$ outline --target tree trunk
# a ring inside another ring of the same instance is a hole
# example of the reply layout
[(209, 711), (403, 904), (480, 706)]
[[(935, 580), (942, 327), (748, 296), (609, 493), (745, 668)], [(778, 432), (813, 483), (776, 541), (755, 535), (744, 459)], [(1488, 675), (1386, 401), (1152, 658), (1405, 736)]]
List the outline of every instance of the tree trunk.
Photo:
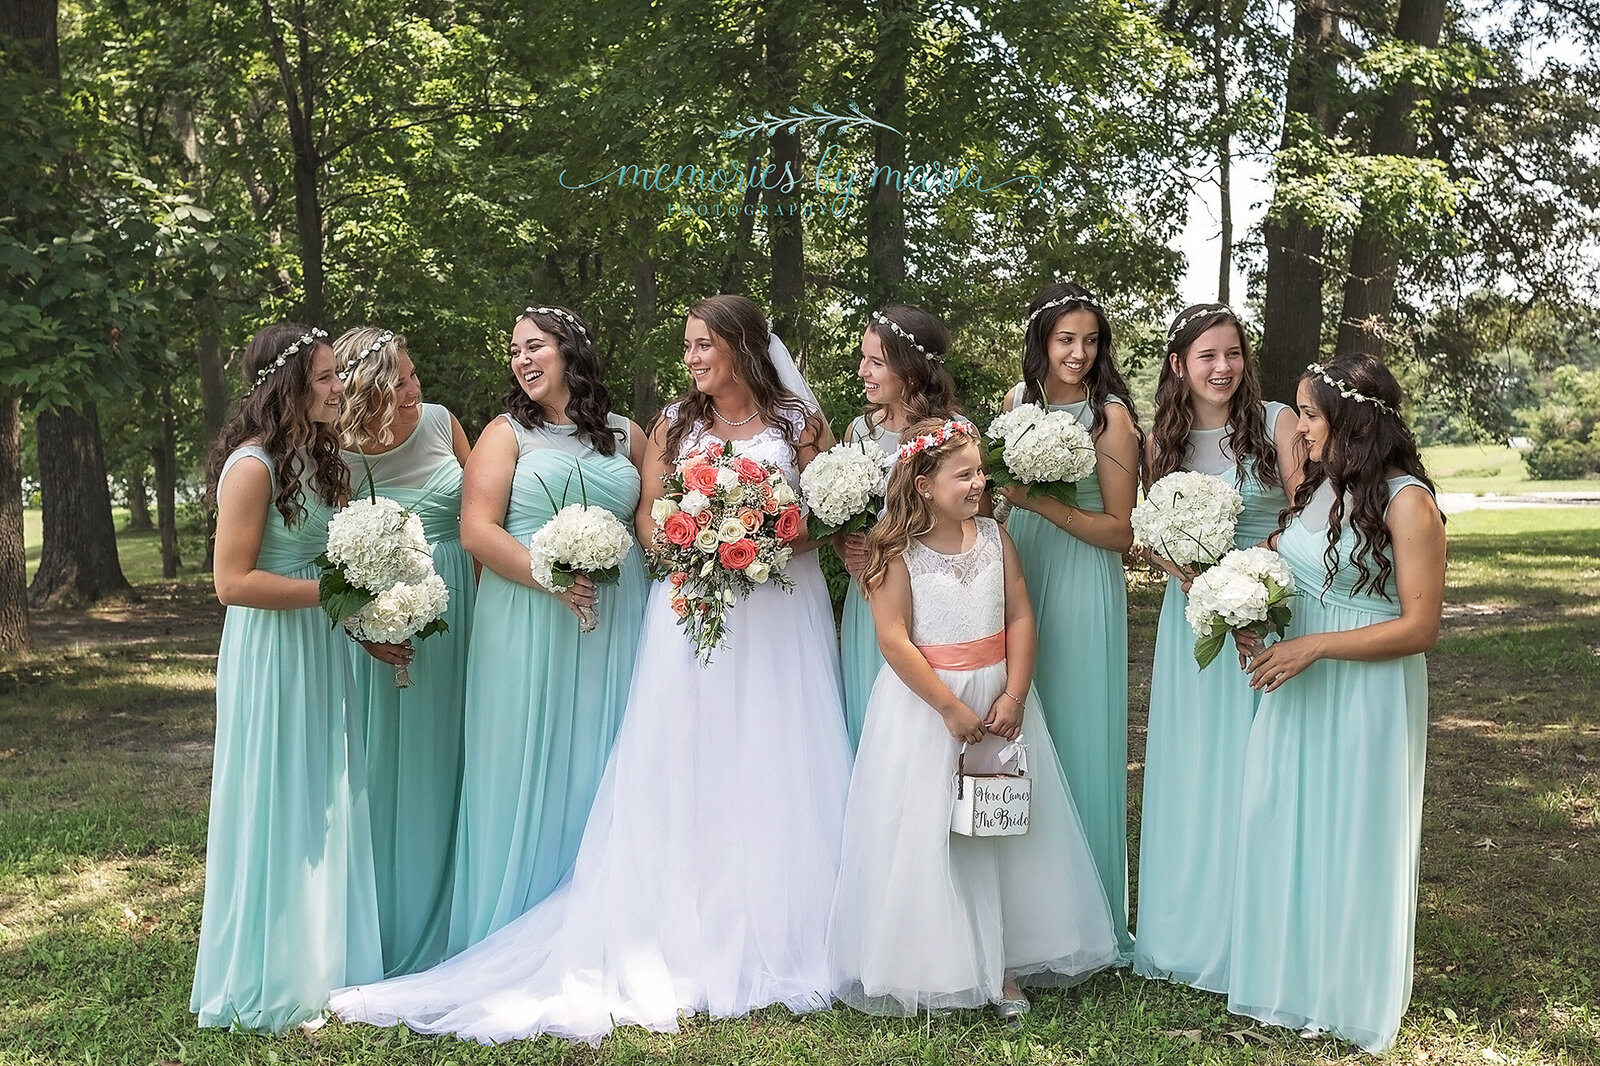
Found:
[[(733, 293), (738, 291), (745, 261), (748, 257), (755, 224), (755, 209), (760, 202), (761, 188), (752, 182), (745, 189), (739, 214), (735, 227), (735, 236), (729, 247), (728, 255), (719, 283), (719, 293)], [(760, 162), (760, 140), (753, 138), (746, 156), (743, 173), (749, 175)]]
[[(1378, 225), (1364, 220), (1352, 240), (1336, 350), (1339, 354), (1363, 351), (1381, 358), (1387, 343), (1383, 330), (1394, 306), (1398, 254)], [(1399, 85), (1385, 99), (1372, 128), (1370, 154), (1409, 156), (1417, 152), (1417, 137), (1409, 118), (1418, 94), (1413, 86)], [(1401, 0), (1393, 35), (1399, 40), (1428, 47), (1438, 46), (1444, 14), (1444, 0)]]
[(658, 322), (658, 302), (657, 281), (653, 259), (647, 254), (641, 254), (634, 262), (632, 272), (635, 302), (634, 313), (634, 363), (632, 373), (632, 409), (636, 421), (643, 427), (648, 428), (660, 406), (657, 367), (646, 346), (647, 339)]
[(120, 567), (96, 410), (92, 403), (81, 411), (53, 410), (40, 413), (35, 423), (43, 504), (43, 541), (40, 565), (29, 590), (33, 606), (89, 604), (113, 595), (132, 598), (132, 591)]
[(59, 79), (58, 16), (59, 0), (8, 0), (0, 5), (0, 36), (22, 45), (21, 54), (29, 59), (38, 74), (53, 81)]
[(912, 23), (906, 0), (880, 0), (877, 39), (869, 80), (873, 108), (872, 117), (902, 133), (874, 126), (874, 179), (867, 193), (868, 286), (870, 306), (876, 308), (899, 300), (906, 279), (906, 235), (904, 201), (900, 186), (907, 164), (905, 129), (907, 116), (905, 71)]
[(21, 482), (21, 398), (19, 390), (9, 389), (0, 394), (0, 654), (18, 653), (31, 647), (31, 634), (29, 625), (23, 521), (23, 502)]
[[(1262, 353), (1260, 367), (1263, 398), (1292, 403), (1299, 374), (1305, 364), (1320, 357), (1321, 346), (1324, 232), (1286, 210), (1277, 214), (1270, 209), (1262, 229), (1267, 251), (1267, 272)], [(1299, 135), (1294, 118), (1304, 117), (1326, 132), (1330, 122), (1327, 86), (1336, 61), (1330, 49), (1336, 32), (1336, 17), (1331, 8), (1311, 0), (1298, 0), (1295, 13), (1293, 54), (1289, 69), (1282, 148), (1294, 147)]]
[(127, 474), (126, 485), (130, 516), (129, 531), (149, 531), (155, 527), (149, 507), (148, 490), (146, 479), (146, 465), (140, 456), (130, 461)]
[(310, 37), (303, 0), (294, 0), (293, 9), (296, 61), (292, 67), (271, 0), (261, 0), (263, 19), (270, 49), (283, 87), (292, 150), (296, 224), (300, 247), (303, 289), (301, 316), (307, 325), (320, 325), (324, 314), (325, 282), (323, 255), (323, 209), (320, 199), (321, 158), (315, 140), (316, 85)]
[[(779, 175), (789, 173), (796, 179), (792, 188), (779, 187), (768, 190), (772, 328), (779, 336), (789, 338), (789, 346), (801, 360), (806, 348), (805, 338), (799, 336), (804, 289), (804, 256), (803, 225), (799, 209), (802, 199), (800, 178), (805, 168), (801, 137), (791, 128), (774, 133), (771, 138), (772, 160)], [(788, 26), (771, 25), (767, 37), (767, 62), (773, 100), (779, 108), (793, 103), (798, 94), (800, 41)]]
[(181, 563), (177, 550), (176, 513), (176, 435), (170, 384), (163, 383), (160, 390), (161, 420), (161, 445), (151, 450), (155, 463), (157, 508), (161, 542), (162, 574), (164, 578), (175, 578)]

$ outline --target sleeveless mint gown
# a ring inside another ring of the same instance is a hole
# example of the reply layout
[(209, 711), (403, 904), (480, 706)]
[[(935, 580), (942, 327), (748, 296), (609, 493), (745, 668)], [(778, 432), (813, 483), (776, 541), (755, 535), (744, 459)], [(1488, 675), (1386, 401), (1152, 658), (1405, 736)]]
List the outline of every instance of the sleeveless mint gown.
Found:
[[(1034, 682), (1113, 915), (1122, 965), (1131, 957), (1133, 945), (1127, 921), (1127, 736), (1128, 704), (1127, 597), (1121, 555), (1081, 541), (1037, 514), (1019, 508), (1012, 511), (1006, 523), (1021, 559), (1037, 624), (1038, 654)], [(1091, 512), (1104, 510), (1097, 474), (1077, 483), (1078, 508)], [(1050, 407), (1071, 414), (1087, 428), (1093, 419), (1087, 401)]]
[[(365, 758), (360, 719), (345, 713), (351, 689), (348, 640), (318, 607), (280, 610), (230, 606), (226, 612), (217, 665), (217, 719), (207, 843), (203, 912), (190, 1008), (201, 1026), (275, 1033), (320, 1016), (334, 988), (383, 973), (364, 773)], [(332, 509), (308, 490), (302, 517), (290, 528), (270, 503), (256, 568), (294, 578), (317, 578), (313, 560), (324, 550)], [(271, 461), (260, 447), (245, 446), (229, 456), (218, 483), (241, 461), (261, 461), (277, 478)]]
[[(1391, 1046), (1410, 998), (1429, 689), (1423, 654), (1376, 662), (1321, 660), (1260, 699), (1244, 757), (1228, 1010), (1277, 1025), (1327, 1030), (1375, 1054)], [(1348, 525), (1342, 528), (1333, 583), (1325, 591), (1326, 505), (1332, 496), (1326, 486), (1280, 536), (1278, 548), (1298, 582), (1288, 636), (1350, 630), (1399, 616), (1392, 579), (1385, 599), (1373, 592), (1352, 593), (1357, 574), (1349, 561), (1358, 541)], [(1388, 480), (1389, 496), (1420, 482), (1408, 476)]]
[[(841, 629), (841, 660), (847, 730), (853, 751), (859, 743), (871, 690), (884, 661), (878, 646), (871, 610), (856, 580), (852, 577), (845, 596)], [(865, 416), (858, 416), (852, 423), (847, 435), (851, 441), (868, 441), (890, 457), (896, 455), (900, 442), (900, 433), (879, 427), (876, 435), (868, 434)]]
[[(458, 833), (455, 892), (449, 939), (452, 954), (470, 946), (523, 914), (550, 893), (570, 869), (627, 700), (648, 584), (638, 545), (625, 560), (618, 585), (599, 587), (597, 629), (580, 634), (576, 617), (555, 597), (483, 569), (477, 598), (467, 676), (465, 764)], [(555, 513), (551, 501), (581, 502), (579, 467), (588, 504), (607, 507), (632, 529), (641, 483), (623, 439), (612, 456), (602, 456), (573, 436), (571, 426), (524, 427), (502, 414), (518, 435), (519, 452), (504, 528), (523, 543)], [(612, 415), (613, 427), (627, 431), (628, 420)]]
[(385, 976), (393, 976), (427, 968), (446, 956), (454, 872), (454, 846), (462, 763), (462, 727), (467, 658), (476, 587), (471, 560), (459, 542), (462, 470), (453, 450), (451, 414), (439, 405), (423, 404), (421, 420), (407, 439), (392, 450), (363, 459), (358, 453), (345, 452), (353, 498), (366, 495), (370, 476), (378, 495), (394, 499), (419, 515), (433, 550), (433, 563), (449, 590), (448, 631), (415, 643), (410, 688), (396, 688), (393, 667), (378, 661), (353, 642), (349, 644), (357, 696), (354, 706), (366, 724), (368, 784)]
[[(1226, 992), (1233, 907), (1233, 882), (1245, 744), (1259, 697), (1238, 665), (1231, 642), (1208, 668), (1200, 671), (1193, 657), (1194, 635), (1184, 616), (1187, 599), (1177, 578), (1169, 578), (1158, 625), (1150, 700), (1141, 817), (1137, 936), (1132, 968), (1142, 976), (1169, 979), (1214, 992)], [(1236, 528), (1236, 547), (1260, 544), (1274, 530), (1287, 498), (1282, 487), (1263, 485), (1250, 459), (1243, 479), (1224, 443), (1226, 428), (1190, 432), (1189, 460), (1184, 468), (1219, 475), (1239, 489), (1245, 503)], [(1270, 401), (1264, 410), (1269, 433), (1286, 406)]]

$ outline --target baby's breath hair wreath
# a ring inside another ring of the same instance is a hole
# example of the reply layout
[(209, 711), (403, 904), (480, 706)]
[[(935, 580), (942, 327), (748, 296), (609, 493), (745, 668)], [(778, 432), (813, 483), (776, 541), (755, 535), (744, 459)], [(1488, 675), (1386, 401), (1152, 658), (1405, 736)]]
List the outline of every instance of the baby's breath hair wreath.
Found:
[(1220, 314), (1228, 315), (1237, 321), (1238, 315), (1227, 304), (1205, 304), (1191, 314), (1174, 322), (1170, 327), (1167, 333), (1167, 339), (1170, 345), (1181, 331), (1192, 323), (1201, 319)]
[(1043, 304), (1032, 312), (1025, 321), (1025, 329), (1032, 324), (1033, 320), (1049, 310), (1075, 302), (1082, 303), (1103, 311), (1105, 306), (1092, 295), (1086, 293), (1081, 295), (1075, 295), (1069, 294)]
[(954, 435), (963, 435), (976, 439), (978, 430), (971, 423), (961, 419), (945, 421), (937, 431), (920, 435), (901, 444), (897, 454), (898, 461), (903, 463), (922, 451), (939, 446), (949, 441)]
[(536, 314), (551, 315), (565, 320), (571, 324), (573, 328), (587, 340), (589, 336), (585, 328), (571, 312), (561, 308), (545, 306), (527, 306), (517, 317), (517, 322), (525, 317)]
[(1396, 412), (1381, 399), (1363, 394), (1340, 379), (1334, 378), (1321, 364), (1313, 362), (1306, 367), (1307, 371), (1318, 375), (1328, 385), (1340, 393), (1341, 397), (1360, 403), (1371, 403), (1381, 411), (1392, 415)]
[(359, 363), (376, 354), (395, 339), (395, 333), (390, 330), (385, 330), (376, 339), (363, 349), (349, 357), (338, 370), (338, 376), (342, 382), (348, 380)]
[(929, 350), (916, 340), (915, 336), (881, 312), (875, 310), (870, 314), (871, 320), (887, 327), (892, 332), (906, 341), (929, 361), (940, 361), (940, 355)]
[(246, 396), (252, 393), (274, 373), (283, 367), (289, 359), (304, 349), (313, 346), (320, 341), (326, 341), (329, 335), (321, 328), (312, 328), (306, 333), (301, 334), (298, 339), (280, 352), (272, 362), (267, 364), (260, 369)]

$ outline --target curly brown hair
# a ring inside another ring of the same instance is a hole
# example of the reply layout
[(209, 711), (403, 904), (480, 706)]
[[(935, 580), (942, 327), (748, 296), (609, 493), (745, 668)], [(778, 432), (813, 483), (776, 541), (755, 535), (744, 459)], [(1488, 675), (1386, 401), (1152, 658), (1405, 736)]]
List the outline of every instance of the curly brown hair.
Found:
[[(882, 346), (889, 369), (905, 383), (901, 402), (909, 424), (931, 418), (949, 418), (958, 412), (959, 400), (954, 380), (942, 361), (951, 349), (951, 333), (938, 318), (918, 308), (902, 305), (885, 307), (877, 312), (911, 335), (928, 354), (924, 354), (886, 324), (870, 316), (866, 328), (877, 336)], [(887, 412), (883, 404), (867, 404), (864, 410), (869, 430), (881, 424)]]
[(1145, 483), (1147, 487), (1164, 476), (1182, 468), (1187, 459), (1189, 433), (1194, 422), (1189, 387), (1173, 364), (1175, 357), (1180, 366), (1199, 337), (1217, 325), (1230, 324), (1236, 328), (1243, 355), (1243, 375), (1231, 399), (1226, 440), (1236, 460), (1236, 472), (1241, 481), (1247, 475), (1247, 459), (1254, 462), (1257, 478), (1269, 488), (1280, 484), (1277, 451), (1271, 431), (1267, 425), (1249, 340), (1243, 325), (1231, 309), (1224, 304), (1196, 304), (1186, 308), (1174, 318), (1156, 390), (1151, 455), (1145, 469)]
[[(868, 597), (884, 580), (889, 564), (906, 553), (913, 538), (927, 533), (934, 525), (931, 506), (916, 490), (915, 481), (920, 476), (932, 477), (949, 457), (969, 445), (981, 449), (981, 437), (969, 423), (960, 418), (948, 420), (967, 429), (963, 432), (954, 432), (942, 443), (925, 448), (896, 463), (891, 473), (886, 491), (884, 513), (868, 534), (868, 554), (859, 585)], [(947, 423), (947, 419), (931, 418), (909, 425), (901, 439), (908, 442), (924, 435), (937, 434)]]
[(1096, 317), (1098, 337), (1096, 357), (1085, 379), (1092, 418), (1090, 433), (1096, 440), (1107, 425), (1106, 406), (1108, 397), (1114, 395), (1121, 400), (1138, 434), (1139, 421), (1127, 384), (1116, 362), (1111, 326), (1102, 306), (1086, 288), (1070, 280), (1045, 286), (1028, 305), (1029, 319), (1025, 329), (1022, 368), (1024, 384), (1022, 402), (1047, 406), (1044, 383), (1050, 372), (1048, 349), (1049, 338), (1060, 318), (1073, 311), (1088, 310)]
[(392, 427), (397, 410), (396, 391), (399, 384), (399, 357), (408, 353), (406, 337), (391, 332), (389, 340), (374, 351), (355, 361), (388, 332), (376, 327), (358, 327), (348, 330), (332, 343), (345, 385), (337, 431), (343, 445), (353, 450), (367, 442), (367, 426), (376, 425), (375, 441), (385, 448), (395, 440)]
[[(601, 374), (599, 357), (588, 328), (576, 314), (564, 308), (552, 308), (557, 312), (525, 311), (515, 317), (513, 325), (527, 318), (546, 334), (555, 338), (565, 366), (563, 380), (570, 395), (564, 412), (575, 426), (574, 435), (588, 443), (601, 456), (615, 455), (622, 433), (610, 426), (611, 400)], [(510, 385), (504, 402), (511, 417), (528, 429), (543, 426), (547, 421), (541, 406), (526, 395), (513, 371), (508, 370)]]
[[(772, 335), (765, 315), (754, 302), (740, 295), (720, 294), (697, 301), (689, 306), (686, 317), (700, 320), (732, 349), (736, 376), (748, 387), (761, 419), (777, 430), (791, 449), (798, 450), (796, 423), (803, 425), (812, 413), (802, 399), (784, 386), (767, 350)], [(689, 393), (675, 401), (677, 414), (665, 432), (663, 458), (670, 463), (677, 457), (680, 445), (696, 426), (712, 426), (712, 397), (692, 388)]]
[[(1327, 568), (1324, 590), (1331, 586), (1338, 563), (1338, 542), (1346, 517), (1359, 541), (1351, 559), (1358, 575), (1352, 591), (1359, 595), (1364, 589), (1389, 599), (1386, 585), (1393, 572), (1390, 535), (1383, 519), (1389, 503), (1387, 469), (1398, 468), (1419, 480), (1432, 491), (1435, 487), (1424, 467), (1414, 435), (1400, 414), (1403, 397), (1397, 381), (1382, 362), (1368, 354), (1350, 354), (1335, 358), (1300, 376), (1326, 421), (1329, 432), (1319, 461), (1305, 460), (1305, 475), (1289, 507), (1280, 515), (1279, 533), (1304, 509), (1324, 482), (1331, 483), (1334, 498), (1330, 509), (1324, 558)], [(1322, 378), (1322, 371), (1366, 398), (1365, 402), (1346, 397)], [(1387, 410), (1380, 409), (1374, 400), (1383, 402)], [(1352, 502), (1346, 515), (1346, 496)]]
[[(218, 480), (227, 458), (244, 443), (256, 441), (272, 460), (279, 490), (274, 503), (286, 524), (293, 525), (304, 515), (303, 488), (312, 489), (328, 506), (342, 507), (349, 499), (349, 473), (340, 456), (338, 436), (334, 425), (313, 420), (310, 413), (313, 395), (309, 371), (316, 349), (327, 346), (325, 341), (305, 345), (257, 384), (260, 372), (278, 359), (279, 354), (311, 332), (308, 326), (286, 322), (265, 326), (252, 337), (242, 359), (244, 379), (252, 387), (244, 396), (214, 442), (207, 462), (207, 502), (215, 508)], [(306, 466), (302, 456), (309, 456), (314, 472), (311, 484), (302, 486)]]

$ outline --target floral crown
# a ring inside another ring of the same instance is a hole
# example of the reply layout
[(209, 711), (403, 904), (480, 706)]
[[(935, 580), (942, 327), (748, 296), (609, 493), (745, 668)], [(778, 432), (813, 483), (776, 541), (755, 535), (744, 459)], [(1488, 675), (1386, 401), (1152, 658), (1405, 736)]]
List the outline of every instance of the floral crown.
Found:
[(941, 354), (930, 351), (919, 342), (913, 334), (902, 327), (880, 311), (874, 310), (869, 318), (874, 322), (887, 326), (893, 333), (906, 341), (928, 360), (936, 362), (941, 360)]
[(1306, 367), (1307, 372), (1318, 375), (1328, 385), (1338, 391), (1341, 397), (1360, 403), (1371, 403), (1380, 410), (1391, 415), (1395, 414), (1394, 409), (1383, 400), (1362, 393), (1342, 380), (1333, 377), (1322, 364), (1313, 362)]
[(261, 368), (258, 372), (254, 381), (245, 395), (248, 396), (274, 373), (283, 367), (289, 359), (304, 349), (313, 346), (320, 341), (325, 341), (329, 335), (321, 328), (312, 328), (280, 352), (274, 360)]
[(541, 314), (553, 316), (566, 320), (586, 340), (590, 339), (587, 330), (573, 313), (562, 308), (546, 306), (527, 306), (517, 317), (517, 321), (534, 314)]
[(1050, 301), (1040, 306), (1030, 313), (1025, 321), (1025, 329), (1031, 326), (1033, 320), (1046, 311), (1074, 302), (1082, 303), (1092, 307), (1104, 313), (1104, 306), (1092, 295), (1086, 291), (1081, 295), (1066, 295)]
[(898, 461), (903, 463), (923, 451), (945, 444), (955, 436), (960, 435), (977, 438), (976, 428), (964, 419), (946, 420), (939, 429), (931, 433), (923, 434), (901, 444), (897, 454)]
[(392, 330), (384, 330), (376, 339), (364, 348), (344, 361), (338, 371), (338, 376), (341, 381), (347, 381), (353, 373), (357, 365), (366, 359), (376, 354), (395, 339), (396, 335)]
[(1167, 333), (1167, 341), (1169, 345), (1174, 341), (1179, 333), (1185, 328), (1196, 321), (1219, 314), (1225, 314), (1237, 321), (1239, 316), (1226, 304), (1202, 305), (1200, 309), (1174, 322), (1170, 327)]

